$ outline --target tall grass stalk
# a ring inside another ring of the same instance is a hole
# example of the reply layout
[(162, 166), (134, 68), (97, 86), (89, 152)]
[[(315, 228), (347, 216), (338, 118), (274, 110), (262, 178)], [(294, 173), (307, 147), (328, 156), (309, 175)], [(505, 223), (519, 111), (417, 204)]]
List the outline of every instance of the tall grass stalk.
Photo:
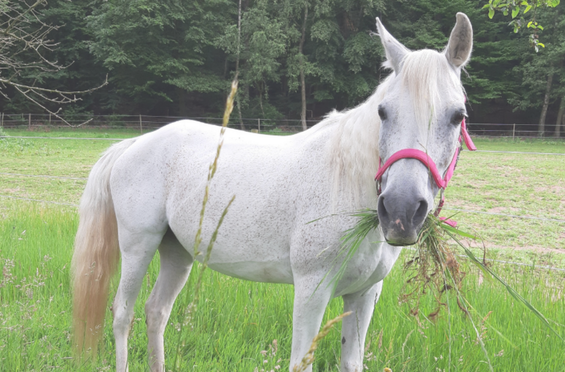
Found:
[[(236, 75), (231, 85), (231, 89), (226, 101), (226, 105), (224, 113), (222, 126), (214, 160), (210, 165), (200, 214), (199, 226), (195, 237), (194, 250), (194, 259), (203, 253), (199, 251), (202, 240), (202, 228), (205, 215), (206, 206), (209, 198), (209, 188), (217, 169), (217, 166), (223, 144), (224, 136), (233, 107), (234, 102), (237, 91), (238, 81)], [(230, 200), (225, 208), (211, 237), (202, 262), (202, 267), (199, 273), (197, 282), (194, 290), (193, 299), (189, 306), (185, 307), (183, 315), (186, 320), (188, 313), (196, 311), (196, 307), (199, 297), (199, 293), (204, 273), (208, 267), (208, 263), (218, 232), (231, 205), (235, 199), (235, 194)], [(183, 329), (185, 322), (180, 323), (177, 347), (174, 365), (179, 369), (179, 358), (181, 349), (185, 344), (182, 340)]]
[(326, 323), (322, 329), (314, 338), (308, 351), (303, 358), (300, 364), (293, 367), (293, 372), (302, 372), (306, 370), (310, 364), (312, 364), (314, 360), (314, 353), (318, 347), (319, 342), (330, 332), (333, 327), (333, 325), (341, 321), (345, 317), (349, 316), (352, 312), (351, 311), (342, 314), (330, 320)]

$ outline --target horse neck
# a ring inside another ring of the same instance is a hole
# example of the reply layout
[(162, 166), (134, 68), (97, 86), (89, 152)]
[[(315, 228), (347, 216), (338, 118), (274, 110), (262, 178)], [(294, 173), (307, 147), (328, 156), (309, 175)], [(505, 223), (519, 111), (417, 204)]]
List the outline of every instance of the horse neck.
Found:
[(386, 90), (386, 81), (378, 88), (376, 92), (363, 103), (353, 109), (343, 112), (334, 112), (327, 118), (335, 122), (335, 132), (330, 145), (330, 164), (333, 172), (332, 203), (335, 207), (348, 209), (369, 208), (376, 208), (377, 199), (374, 178), (378, 168), (379, 157), (378, 148), (380, 121), (378, 114), (378, 105), (383, 98)]

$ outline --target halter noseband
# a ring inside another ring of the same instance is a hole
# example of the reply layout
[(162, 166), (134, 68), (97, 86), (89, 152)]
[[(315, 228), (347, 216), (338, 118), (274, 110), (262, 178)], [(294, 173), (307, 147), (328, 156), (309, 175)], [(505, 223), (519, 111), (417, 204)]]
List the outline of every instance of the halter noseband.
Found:
[[(462, 120), (461, 127), (461, 134), (459, 137), (459, 146), (456, 150), (449, 166), (442, 178), (432, 158), (426, 153), (418, 149), (409, 148), (401, 150), (391, 155), (382, 166), (382, 159), (379, 159), (379, 168), (375, 178), (377, 185), (377, 193), (380, 197), (382, 191), (381, 187), (382, 177), (385, 172), (392, 164), (401, 159), (415, 159), (421, 162), (428, 168), (435, 183), (441, 190), (441, 198), (434, 215), (438, 216), (444, 203), (444, 191), (455, 170), (456, 166), (462, 146), (462, 141), (464, 141), (467, 148), (471, 151), (477, 150), (467, 131), (465, 119)], [(443, 220), (447, 223), (453, 226), (457, 223), (453, 221)]]

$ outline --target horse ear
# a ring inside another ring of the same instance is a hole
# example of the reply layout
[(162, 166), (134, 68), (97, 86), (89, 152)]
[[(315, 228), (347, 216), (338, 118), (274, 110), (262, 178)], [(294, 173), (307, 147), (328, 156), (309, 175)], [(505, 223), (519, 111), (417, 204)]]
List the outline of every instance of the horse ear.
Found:
[(385, 50), (387, 61), (384, 63), (390, 65), (387, 67), (392, 67), (397, 74), (400, 73), (401, 63), (405, 55), (411, 51), (408, 49), (393, 37), (385, 28), (382, 24), (379, 18), (377, 16), (376, 23), (378, 33)]
[(468, 62), (470, 58), (473, 42), (473, 32), (471, 23), (468, 17), (464, 13), (458, 12), (456, 18), (456, 23), (452, 31), (447, 45), (445, 51), (446, 58), (454, 67), (459, 68), (463, 67)]

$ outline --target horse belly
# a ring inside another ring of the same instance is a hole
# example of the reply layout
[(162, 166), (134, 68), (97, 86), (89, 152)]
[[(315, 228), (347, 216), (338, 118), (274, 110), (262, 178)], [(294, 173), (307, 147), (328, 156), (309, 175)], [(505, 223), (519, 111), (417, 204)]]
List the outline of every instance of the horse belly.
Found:
[[(264, 218), (257, 218), (247, 210), (243, 210), (234, 202), (228, 211), (223, 223), (218, 230), (217, 239), (212, 249), (208, 264), (211, 269), (231, 276), (252, 281), (276, 283), (293, 283), (293, 277), (290, 262), (290, 255), (287, 223), (267, 213), (257, 213)], [(188, 229), (184, 228), (187, 215), (182, 212), (183, 216), (177, 215), (168, 222), (183, 246), (194, 256), (194, 242), (197, 230), (197, 221), (193, 220), (191, 224), (193, 228)], [(196, 255), (195, 259), (201, 262), (205, 256), (205, 251), (217, 225), (220, 215), (216, 213), (206, 213), (201, 233), (202, 242), (199, 248), (200, 254)], [(273, 228), (274, 225), (279, 225), (280, 229)]]
[[(290, 238), (296, 217), (296, 199), (301, 197), (289, 180), (289, 172), (297, 165), (292, 151), (286, 151), (278, 140), (258, 138), (263, 144), (248, 143), (247, 133), (236, 141), (227, 136), (223, 146), (216, 173), (209, 186), (207, 203), (201, 232), (202, 243), (198, 251), (205, 251), (220, 218), (231, 198), (235, 197), (219, 230), (208, 264), (210, 268), (230, 276), (254, 281), (278, 283), (294, 283), (290, 262)], [(206, 192), (207, 171), (216, 149), (217, 136), (211, 140), (192, 143), (179, 150), (174, 161), (175, 165), (168, 176), (167, 217), (171, 228), (183, 246), (192, 254), (200, 219), (203, 198)], [(194, 258), (201, 261), (205, 252)]]

